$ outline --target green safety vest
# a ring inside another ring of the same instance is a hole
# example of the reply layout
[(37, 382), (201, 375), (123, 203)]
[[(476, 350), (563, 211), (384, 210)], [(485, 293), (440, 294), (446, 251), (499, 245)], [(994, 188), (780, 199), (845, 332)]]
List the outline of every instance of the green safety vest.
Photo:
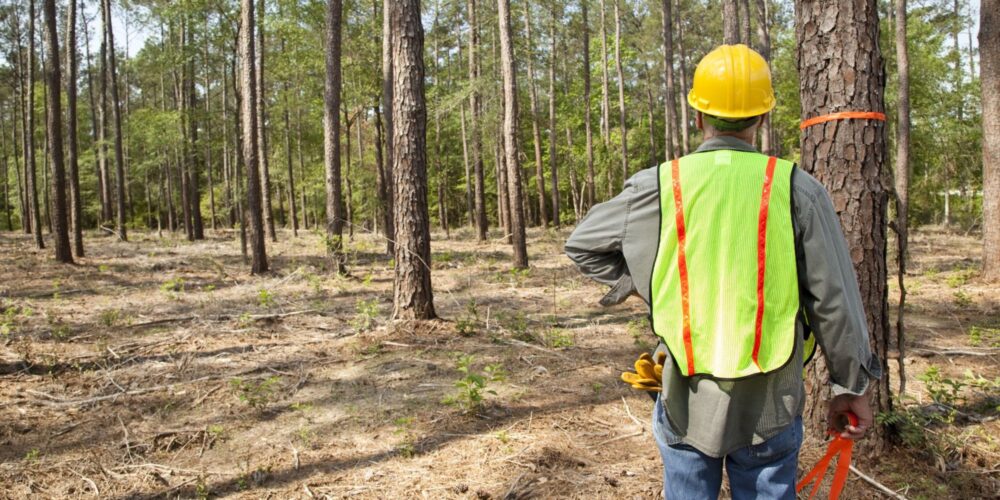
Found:
[(794, 235), (791, 212), (791, 174), (795, 164), (756, 153), (722, 150), (692, 154), (659, 166), (660, 218), (659, 242), (651, 279), (651, 319), (653, 330), (666, 344), (682, 375), (705, 375), (717, 379), (736, 379), (774, 371), (788, 363), (794, 350), (797, 316), (800, 310)]

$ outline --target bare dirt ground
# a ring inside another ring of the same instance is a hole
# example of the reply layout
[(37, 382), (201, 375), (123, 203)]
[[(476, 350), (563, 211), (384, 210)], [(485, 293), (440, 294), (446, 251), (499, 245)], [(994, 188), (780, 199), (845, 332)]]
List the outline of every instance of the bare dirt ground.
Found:
[[(608, 310), (595, 305), (604, 290), (579, 276), (560, 250), (567, 232), (530, 232), (530, 272), (509, 272), (509, 248), (498, 240), (481, 246), (461, 230), (448, 241), (435, 234), (433, 266), (436, 308), (444, 320), (417, 323), (390, 322), (392, 269), (379, 240), (360, 234), (351, 243), (350, 278), (332, 276), (317, 235), (283, 233), (269, 249), (274, 273), (261, 277), (249, 277), (232, 233), (217, 233), (198, 244), (136, 232), (127, 244), (96, 236), (88, 238), (88, 256), (74, 266), (59, 266), (22, 235), (4, 233), (0, 242), (0, 498), (198, 498), (222, 496), (240, 498), (659, 498), (661, 464), (649, 430), (650, 398), (631, 390), (617, 378), (653, 340), (643, 323), (644, 307), (636, 298)], [(974, 237), (926, 229), (915, 234), (910, 272), (908, 384), (904, 410), (887, 418), (904, 430), (904, 444), (877, 458), (860, 460), (858, 468), (909, 498), (996, 498), (1000, 487), (1000, 292), (977, 279), (979, 244)], [(819, 436), (807, 436), (800, 467), (809, 468), (826, 448)], [(875, 498), (880, 493), (852, 474), (846, 490), (849, 498)]]

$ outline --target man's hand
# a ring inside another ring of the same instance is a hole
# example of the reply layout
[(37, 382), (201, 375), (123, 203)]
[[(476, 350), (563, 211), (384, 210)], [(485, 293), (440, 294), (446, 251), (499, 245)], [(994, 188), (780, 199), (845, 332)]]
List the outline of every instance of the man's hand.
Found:
[[(858, 440), (864, 437), (867, 431), (873, 424), (873, 416), (867, 395), (857, 396), (849, 394), (845, 394), (835, 397), (830, 401), (828, 411), (828, 424), (830, 428), (840, 431), (840, 436), (846, 439)], [(849, 411), (858, 417), (858, 423), (855, 427), (849, 423), (846, 415)]]

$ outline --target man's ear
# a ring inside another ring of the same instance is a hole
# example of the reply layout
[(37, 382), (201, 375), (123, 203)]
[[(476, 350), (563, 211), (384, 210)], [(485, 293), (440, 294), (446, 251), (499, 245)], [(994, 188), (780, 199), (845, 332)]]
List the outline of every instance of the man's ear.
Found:
[(703, 119), (703, 114), (699, 111), (697, 112), (696, 113), (696, 125), (698, 129), (703, 131), (704, 130)]

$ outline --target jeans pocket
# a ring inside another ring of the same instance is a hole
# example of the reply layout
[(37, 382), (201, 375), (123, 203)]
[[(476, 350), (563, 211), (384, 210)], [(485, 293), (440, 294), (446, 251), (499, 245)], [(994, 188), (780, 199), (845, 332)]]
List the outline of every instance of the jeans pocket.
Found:
[(788, 427), (769, 439), (759, 444), (748, 447), (747, 452), (753, 458), (766, 461), (776, 459), (787, 455), (792, 452), (797, 452), (801, 445), (803, 437), (803, 429), (801, 417), (797, 417)]

